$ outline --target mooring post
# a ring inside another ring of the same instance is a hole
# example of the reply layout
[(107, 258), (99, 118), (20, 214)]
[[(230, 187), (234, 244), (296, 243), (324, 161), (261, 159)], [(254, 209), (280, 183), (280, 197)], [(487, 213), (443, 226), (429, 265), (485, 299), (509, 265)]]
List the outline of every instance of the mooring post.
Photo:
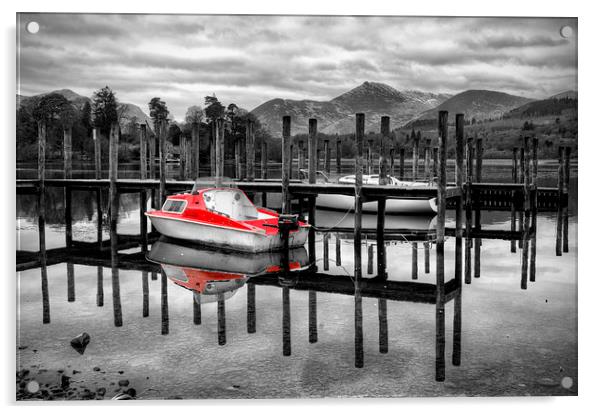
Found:
[(143, 294), (142, 313), (142, 317), (148, 317), (149, 315), (149, 288), (148, 273), (147, 271), (143, 271), (141, 272), (142, 280), (142, 290)]
[(464, 194), (466, 190), (464, 183), (465, 178), (464, 153), (465, 144), (464, 139), (464, 114), (456, 114), (456, 155), (455, 178), (456, 186), (462, 190), (456, 200), (455, 217), (455, 280), (459, 289), (461, 289), (462, 283), (462, 251), (463, 245), (462, 240), (462, 232), (463, 220), (462, 216), (464, 203)]
[(112, 279), (114, 320), (114, 324), (118, 327), (122, 326), (122, 317), (119, 284), (118, 251), (118, 242), (117, 225), (119, 209), (119, 195), (117, 187), (118, 169), (119, 125), (117, 122), (113, 122), (110, 127), (109, 144), (109, 176), (110, 222), (110, 238)]
[(309, 319), (309, 343), (315, 343), (318, 341), (317, 318), (317, 295), (315, 291), (311, 290), (309, 292), (308, 321)]
[(425, 151), (424, 162), (424, 177), (427, 182), (428, 182), (432, 179), (431, 172), (431, 139), (426, 139), (424, 153)]
[(216, 175), (216, 144), (218, 132), (217, 131), (218, 127), (217, 120), (215, 119), (210, 122), (209, 148), (210, 160), (210, 175)]
[[(475, 178), (477, 183), (482, 182), (482, 175), (483, 141), (481, 137), (476, 138), (476, 169)], [(481, 245), (482, 243), (480, 238), (476, 238), (474, 248), (474, 278), (480, 278), (480, 271)], [(474, 210), (475, 228), (477, 231), (481, 230), (481, 209), (479, 196), (477, 194), (473, 200), (475, 208)]]
[(529, 262), (529, 227), (531, 208), (531, 203), (530, 192), (531, 188), (530, 159), (530, 136), (523, 136), (524, 161), (523, 182), (523, 207), (524, 213), (522, 235), (522, 244), (521, 267), (521, 289), (527, 289), (528, 266)]
[(537, 218), (538, 206), (537, 187), (538, 165), (538, 137), (532, 137), (532, 158), (531, 183), (532, 203), (531, 226), (532, 237), (531, 240), (531, 248), (529, 270), (529, 280), (534, 283), (536, 279), (536, 252)]
[[(309, 122), (308, 147), (308, 156), (309, 160), (308, 173), (308, 180), (309, 184), (316, 184), (317, 156), (317, 119), (310, 119)], [(308, 196), (308, 219), (310, 226), (308, 237), (309, 259), (312, 266), (315, 266), (316, 259), (315, 248), (315, 228), (316, 200), (315, 196)]]
[(145, 123), (141, 123), (139, 126), (139, 149), (140, 155), (139, 153), (140, 165), (140, 178), (144, 181), (147, 177), (147, 132)]
[[(100, 128), (94, 127), (92, 131), (94, 144), (95, 173), (95, 179), (99, 180), (102, 178), (101, 169), (101, 137)], [(99, 249), (103, 248), (102, 247), (102, 233), (103, 223), (102, 200), (102, 190), (100, 186), (96, 190), (96, 198), (97, 220), (97, 241)]]
[(101, 266), (97, 266), (97, 288), (96, 303), (98, 307), (100, 307), (104, 306), (104, 274), (103, 267)]
[(466, 170), (465, 208), (466, 223), (465, 230), (466, 235), (465, 252), (465, 283), (470, 284), (472, 280), (472, 261), (471, 254), (472, 242), (471, 238), (472, 222), (472, 209), (473, 205), (472, 196), (473, 166), (473, 141), (471, 137), (468, 137), (466, 144), (466, 159), (467, 163)]
[(399, 176), (400, 180), (404, 180), (405, 175), (404, 174), (405, 164), (404, 166), (405, 156), (405, 150), (402, 146), (399, 150), (399, 161), (400, 169)]
[(217, 308), (218, 330), (218, 345), (222, 346), (226, 344), (226, 317), (225, 302), (225, 298), (224, 293), (218, 293), (217, 302)]
[(217, 121), (217, 127), (215, 145), (215, 184), (217, 188), (223, 186), (224, 166), (224, 133), (225, 123), (223, 118), (219, 118)]
[(195, 181), (199, 176), (199, 168), (200, 138), (200, 127), (198, 122), (193, 122), (192, 126), (191, 135), (191, 169), (192, 177)]
[(418, 279), (418, 243), (412, 241), (411, 246), (412, 250), (411, 257), (411, 278), (414, 280)]
[(419, 143), (418, 138), (414, 133), (412, 142), (413, 148), (412, 169), (412, 179), (413, 181), (417, 181), (418, 176), (418, 172), (419, 150)]
[(187, 154), (188, 156), (187, 140), (184, 134), (181, 134), (179, 138), (179, 180), (187, 180), (188, 159)]
[(167, 166), (166, 162), (167, 152), (167, 148), (166, 144), (167, 138), (167, 120), (161, 120), (159, 124), (159, 145), (160, 167), (160, 174), (159, 205), (162, 206), (165, 200), (167, 194), (166, 191), (166, 184)]
[(336, 266), (341, 266), (341, 245), (340, 236), (337, 232), (335, 238), (335, 262)]
[[(518, 178), (518, 182), (524, 184), (525, 176), (525, 149), (523, 146), (519, 151), (519, 161)], [(518, 228), (519, 232), (523, 232), (524, 218), (524, 205), (519, 211)], [(519, 249), (523, 249), (523, 240), (521, 236), (518, 242)], [(524, 198), (520, 202), (524, 204)], [(522, 142), (522, 135), (521, 140)]]
[(167, 280), (167, 276), (164, 270), (161, 268), (161, 335), (169, 335), (169, 316), (168, 299)]
[[(386, 197), (380, 197), (377, 202), (377, 273), (380, 278), (386, 278), (386, 252), (384, 238), (385, 219), (386, 209)], [(381, 141), (379, 155), (379, 185), (387, 185), (387, 170), (385, 154), (384, 142), (390, 135), (390, 117), (384, 115), (381, 119)]]
[[(261, 144), (261, 177), (264, 181), (268, 178), (267, 163), (267, 143), (265, 138), (263, 138)], [(263, 191), (262, 196), (262, 206), (267, 208), (267, 193)]]
[(390, 170), (390, 174), (393, 178), (394, 177), (398, 174), (395, 174), (395, 146), (394, 148), (393, 144), (389, 150), (389, 160)]
[[(512, 183), (518, 183), (518, 158), (517, 160), (518, 152), (518, 148), (514, 147), (512, 154)], [(511, 231), (514, 232), (516, 231), (516, 195), (515, 191), (512, 191), (511, 214)], [(516, 253), (516, 242), (513, 238), (510, 243), (511, 253)]]
[(153, 125), (154, 129), (150, 135), (149, 146), (149, 175), (151, 179), (156, 179), (156, 158), (157, 140), (159, 136), (160, 132), (160, 125), (158, 121), (155, 121)]
[(365, 121), (365, 115), (362, 113), (356, 113), (356, 126), (355, 141), (356, 145), (355, 162), (355, 184), (354, 239), (354, 292), (355, 314), (355, 367), (359, 368), (363, 367), (364, 356), (363, 353), (363, 324), (362, 299), (360, 285), (362, 276), (361, 253), (362, 206), (363, 163), (362, 162), (362, 157)]
[(245, 138), (238, 139), (237, 141), (239, 145), (239, 161), (240, 165), (239, 166), (240, 180), (247, 180), (247, 142), (246, 131), (245, 133)]
[(324, 271), (328, 271), (329, 269), (329, 242), (330, 234), (326, 232), (326, 233), (323, 234), (323, 267)]
[(324, 142), (324, 171), (326, 174), (330, 174), (331, 164), (330, 160), (331, 154), (330, 146), (329, 144), (329, 140), (325, 139)]
[(337, 137), (336, 144), (336, 173), (340, 175), (342, 172), (341, 160), (342, 152), (342, 144), (341, 140)]
[(368, 174), (372, 174), (374, 170), (373, 169), (373, 161), (374, 155), (373, 157), (374, 150), (373, 146), (374, 140), (369, 138), (368, 142), (368, 146), (367, 151), (368, 151), (367, 160), (367, 164)]
[(285, 214), (290, 212), (290, 200), (289, 183), (290, 179), (289, 175), (290, 171), (289, 167), (290, 157), (290, 146), (291, 116), (283, 116), (282, 131), (282, 208), (282, 213)]
[(558, 188), (557, 193), (557, 205), (556, 248), (556, 256), (562, 256), (562, 227), (563, 221), (562, 222), (563, 205), (562, 207), (563, 199), (563, 193), (564, 171), (564, 164), (563, 160), (564, 156), (564, 149), (560, 146), (558, 149), (558, 171), (557, 184)]
[(438, 175), (439, 159), (439, 149), (438, 147), (434, 147), (432, 151), (433, 163), (433, 177), (436, 178), (440, 175)]
[(374, 247), (371, 243), (369, 246), (368, 244), (367, 264), (367, 274), (371, 275), (372, 274), (374, 273), (373, 269), (374, 257)]
[(283, 346), (283, 356), (291, 356), (291, 324), (290, 301), (290, 291), (289, 287), (282, 287), (282, 306), (283, 310), (282, 315), (282, 324)]
[(430, 249), (431, 247), (430, 242), (425, 242), (424, 244), (423, 242), (424, 258), (424, 270), (425, 274), (429, 274), (430, 272)]
[(253, 121), (249, 119), (246, 125), (246, 177), (247, 181), (254, 181), (255, 177), (255, 125)]
[(569, 250), (568, 233), (569, 225), (568, 202), (569, 193), (570, 187), (570, 161), (571, 147), (565, 147), (564, 168), (563, 170), (564, 174), (564, 184), (563, 186), (564, 198), (566, 202), (563, 209), (563, 252), (568, 254)]
[(462, 280), (462, 256), (463, 240), (462, 235), (464, 196), (464, 179), (465, 181), (464, 150), (465, 146), (464, 139), (464, 114), (456, 114), (456, 159), (455, 178), (456, 186), (462, 190), (456, 200), (455, 215), (455, 271), (454, 276), (457, 292), (458, 292), (454, 300), (453, 337), (452, 356), (452, 365), (459, 366), (461, 362), (461, 316), (462, 304), (461, 300)]
[(202, 315), (201, 311), (200, 294), (198, 302), (195, 298), (195, 296), (196, 292), (193, 292), (192, 295), (193, 317), (193, 324), (196, 325), (201, 325), (202, 323)]
[(256, 333), (256, 285), (253, 283), (247, 283), (247, 333)]
[(50, 306), (48, 289), (47, 272), (47, 258), (45, 238), (45, 217), (46, 213), (45, 190), (45, 165), (46, 151), (47, 129), (47, 121), (44, 119), (37, 122), (38, 130), (38, 178), (39, 182), (38, 193), (38, 232), (40, 256), (41, 276), (43, 311), (43, 324), (50, 323)]
[(438, 171), (439, 174), (437, 182), (437, 210), (436, 249), (436, 376), (436, 381), (443, 381), (445, 378), (445, 281), (444, 258), (445, 226), (446, 204), (447, 195), (446, 190), (447, 179), (446, 178), (447, 135), (448, 131), (448, 111), (439, 111), (438, 127), (439, 133), (439, 151), (440, 155)]
[(234, 138), (234, 153), (235, 161), (234, 159), (235, 173), (235, 177), (238, 181), (242, 179), (242, 170), (241, 143), (242, 140), (238, 138)]
[(291, 142), (289, 146), (289, 158), (288, 163), (289, 179), (293, 177), (293, 161), (294, 155), (293, 150), (294, 152), (294, 147), (291, 139)]
[(379, 297), (378, 302), (378, 308), (379, 330), (379, 352), (385, 354), (383, 353), (388, 353), (388, 328), (387, 305), (387, 300)]

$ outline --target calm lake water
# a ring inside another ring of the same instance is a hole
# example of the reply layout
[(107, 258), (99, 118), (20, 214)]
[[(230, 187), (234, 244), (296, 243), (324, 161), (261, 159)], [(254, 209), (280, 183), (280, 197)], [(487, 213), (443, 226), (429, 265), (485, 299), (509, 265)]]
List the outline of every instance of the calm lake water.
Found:
[[(58, 398), (80, 398), (85, 389), (106, 388), (106, 399), (129, 387), (136, 390), (137, 398), (256, 398), (547, 395), (577, 395), (577, 181), (573, 172), (569, 210), (569, 252), (555, 256), (556, 213), (538, 213), (536, 279), (521, 290), (521, 250), (511, 254), (509, 240), (482, 240), (480, 277), (461, 287), (461, 366), (452, 365), (454, 300), (445, 305), (445, 381), (435, 382), (435, 304), (417, 302), (419, 298), (410, 294), (403, 301), (387, 300), (388, 353), (379, 352), (379, 299), (369, 295), (362, 297), (363, 368), (356, 368), (355, 321), (356, 301), (352, 292), (341, 292), (340, 286), (353, 286), (353, 240), (340, 233), (340, 266), (336, 262), (336, 234), (329, 234), (327, 267), (324, 260), (324, 234), (316, 234), (317, 271), (329, 276), (316, 294), (317, 342), (310, 343), (309, 296), (303, 280), (270, 280), (269, 273), (279, 260), (272, 255), (252, 257), (183, 248), (165, 243), (152, 248), (171, 265), (163, 268), (166, 274), (120, 269), (116, 281), (105, 267), (100, 278), (104, 295), (103, 307), (98, 305), (99, 272), (97, 266), (74, 265), (74, 301), (68, 301), (68, 264), (62, 263), (47, 267), (51, 323), (44, 325), (40, 269), (18, 272), (17, 347), (17, 369), (30, 370), (24, 385), (32, 379), (41, 384), (60, 383), (62, 375), (70, 377), (71, 395), (57, 393)], [(425, 272), (424, 243), (414, 245), (401, 238), (386, 243), (388, 284), (402, 282), (435, 285), (435, 248), (430, 249), (430, 273)], [(17, 197), (18, 250), (37, 250), (37, 226), (34, 196)], [(96, 240), (94, 194), (74, 192), (74, 240)], [(62, 191), (50, 191), (47, 236), (47, 249), (64, 246)], [(123, 195), (118, 232), (135, 234), (138, 229), (138, 197)], [(482, 212), (482, 226), (486, 229), (510, 229), (510, 212)], [(283, 292), (290, 297), (290, 356), (284, 356), (283, 323)], [(362, 249), (362, 275), (368, 280), (376, 275), (376, 257), (371, 270), (367, 261), (375, 241), (366, 235)], [(214, 281), (201, 295), (181, 286), (184, 274)], [(454, 238), (445, 242), (445, 281), (454, 279)], [(84, 331), (92, 337), (81, 356), (69, 345), (72, 338)], [(249, 289), (255, 294), (255, 333), (247, 333)], [(412, 218), (402, 224), (423, 231), (435, 226), (431, 218)], [(555, 166), (541, 167), (539, 185), (555, 185)], [(118, 286), (123, 326), (115, 327), (113, 288)], [(411, 280), (412, 249), (418, 248), (418, 278)], [(485, 180), (494, 181), (505, 172), (486, 168)], [(318, 211), (318, 222), (333, 223), (332, 213)], [(300, 266), (308, 265), (305, 249), (293, 256)], [(223, 302), (210, 291), (224, 289)], [(225, 345), (223, 327), (219, 327), (220, 311), (225, 321)], [(453, 212), (448, 212), (447, 227), (453, 226)], [(405, 219), (388, 218), (388, 226)], [(190, 261), (177, 266), (177, 256)], [(143, 316), (146, 295), (149, 316)]]

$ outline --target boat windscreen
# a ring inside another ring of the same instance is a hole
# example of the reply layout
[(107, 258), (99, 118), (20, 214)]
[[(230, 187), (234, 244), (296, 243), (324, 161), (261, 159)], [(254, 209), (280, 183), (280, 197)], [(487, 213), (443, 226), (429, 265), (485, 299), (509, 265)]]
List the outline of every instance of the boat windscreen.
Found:
[(183, 200), (167, 199), (164, 204), (162, 208), (162, 211), (166, 212), (175, 213), (182, 213), (184, 210), (186, 205), (186, 201)]
[(233, 189), (217, 189), (204, 192), (203, 196), (205, 204), (208, 210), (211, 210), (235, 220), (254, 220), (258, 218), (258, 213), (256, 208), (241, 190)]

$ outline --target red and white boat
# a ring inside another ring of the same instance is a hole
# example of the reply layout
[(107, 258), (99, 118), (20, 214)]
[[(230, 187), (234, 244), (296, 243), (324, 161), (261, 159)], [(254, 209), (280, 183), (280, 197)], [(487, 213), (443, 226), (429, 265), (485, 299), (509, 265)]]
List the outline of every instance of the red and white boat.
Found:
[[(185, 193), (168, 196), (161, 210), (152, 210), (146, 213), (156, 230), (166, 236), (174, 238), (227, 249), (249, 252), (258, 252), (278, 250), (284, 248), (284, 242), (279, 229), (279, 214), (271, 210), (256, 207), (241, 190), (234, 188), (207, 188)], [(305, 245), (310, 226), (302, 221), (292, 224), (288, 238), (289, 249)]]

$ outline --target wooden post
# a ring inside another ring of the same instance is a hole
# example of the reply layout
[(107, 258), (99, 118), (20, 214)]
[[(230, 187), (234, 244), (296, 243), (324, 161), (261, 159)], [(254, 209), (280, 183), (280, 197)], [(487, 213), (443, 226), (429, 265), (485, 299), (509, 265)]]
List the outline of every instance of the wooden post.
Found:
[(187, 146), (187, 141), (184, 135), (185, 134), (181, 134), (179, 138), (179, 180), (187, 180), (187, 174), (186, 174), (188, 166), (187, 165), (187, 155), (188, 151)]
[(147, 145), (147, 132), (145, 123), (141, 123), (139, 126), (139, 139), (140, 157), (139, 155), (140, 161), (140, 178), (144, 181), (147, 177), (147, 150), (148, 152)]
[(418, 245), (416, 242), (412, 242), (411, 245), (412, 249), (411, 270), (411, 278), (414, 280), (418, 279), (418, 249)]
[(142, 313), (142, 317), (148, 317), (149, 315), (149, 288), (148, 273), (147, 271), (143, 271), (141, 272), (142, 278), (142, 288), (143, 296)]
[(291, 120), (291, 116), (283, 116), (282, 131), (282, 213), (285, 214), (290, 212), (289, 174), (290, 170), (289, 168), (290, 156), (290, 142)]
[(324, 139), (326, 140), (323, 141), (324, 147), (323, 152), (324, 156), (323, 171), (327, 174), (331, 173), (330, 172), (330, 161), (329, 156), (330, 158), (330, 153), (329, 140)]
[(369, 138), (368, 142), (367, 153), (367, 173), (372, 175), (373, 171), (373, 140)]
[(256, 333), (256, 285), (253, 283), (247, 283), (247, 333)]
[(160, 125), (158, 121), (154, 121), (154, 132), (150, 135), (149, 148), (149, 175), (151, 179), (156, 179), (156, 156), (157, 140), (159, 136), (160, 130)]
[(472, 197), (473, 165), (473, 141), (471, 137), (468, 137), (466, 144), (466, 159), (467, 163), (466, 170), (466, 180), (465, 203), (466, 228), (465, 257), (465, 283), (470, 285), (472, 278), (472, 261), (471, 254), (472, 242), (471, 238), (472, 222), (472, 208), (473, 204)]
[(405, 167), (404, 163), (405, 159), (405, 150), (404, 148), (400, 148), (399, 153), (399, 160), (400, 168), (399, 179), (403, 181), (405, 176), (404, 171)]
[(195, 293), (194, 291), (192, 295), (193, 317), (193, 324), (196, 325), (201, 325), (202, 321), (201, 305), (200, 300), (200, 295), (198, 295), (198, 302), (195, 298), (196, 291)]
[[(384, 239), (384, 235), (386, 208), (386, 198), (379, 198), (377, 202), (377, 265), (378, 269), (377, 273), (380, 278), (385, 278), (386, 266), (386, 252)], [(384, 142), (390, 135), (390, 117), (384, 115), (381, 119), (381, 142), (379, 154), (379, 185), (387, 185), (387, 168), (386, 164)]]
[[(476, 169), (475, 178), (478, 183), (482, 182), (483, 141), (479, 136), (476, 141)], [(474, 246), (474, 278), (480, 278), (480, 268), (481, 246), (482, 242), (480, 238), (476, 238)], [(476, 208), (474, 210), (475, 227), (477, 230), (481, 230), (481, 210), (479, 197), (477, 195), (473, 201)]]
[(531, 229), (533, 236), (531, 240), (531, 246), (529, 270), (529, 279), (531, 282), (535, 282), (536, 276), (536, 256), (537, 214), (538, 210), (537, 187), (538, 163), (538, 138), (533, 137), (532, 142), (532, 155), (531, 186), (533, 203), (532, 204)]
[[(267, 165), (267, 143), (265, 139), (266, 138), (264, 138), (261, 143), (261, 179), (266, 180), (268, 176)], [(263, 207), (267, 207), (267, 193), (263, 191), (262, 196), (262, 203)]]
[[(283, 345), (283, 356), (291, 356), (291, 325), (290, 302), (290, 289), (287, 287), (282, 287), (282, 306), (283, 310), (282, 317), (282, 323)], [(289, 145), (286, 146), (290, 149)]]
[(432, 149), (433, 163), (433, 177), (436, 178), (440, 175), (438, 175), (439, 159), (439, 149), (440, 148), (436, 147)]
[(103, 267), (101, 266), (97, 266), (97, 288), (96, 303), (98, 307), (100, 307), (104, 306), (104, 282)]
[(294, 154), (293, 153), (294, 149), (292, 141), (292, 138), (289, 147), (289, 156), (288, 163), (289, 179), (293, 177), (293, 158)]
[(69, 187), (64, 187), (64, 202), (65, 234), (65, 244), (68, 249), (72, 246), (73, 235), (72, 230), (72, 189)]
[(242, 178), (242, 170), (241, 149), (241, 139), (235, 138), (234, 141), (234, 153), (235, 161), (234, 159), (235, 169), (235, 176), (237, 180), (241, 180)]
[(72, 178), (72, 126), (68, 126), (63, 128), (63, 150), (64, 162), (65, 178), (68, 179)]
[(418, 172), (419, 150), (419, 145), (418, 138), (415, 136), (412, 143), (413, 147), (412, 169), (412, 181), (416, 181), (418, 177)]
[(102, 188), (97, 188), (95, 193), (96, 197), (97, 221), (97, 241), (99, 249), (103, 248), (102, 247), (103, 229), (103, 222), (102, 199)]
[(200, 132), (199, 125), (196, 121), (192, 124), (191, 139), (191, 167), (192, 177), (195, 181), (200, 175), (199, 168), (199, 164), (200, 142)]
[(342, 172), (341, 158), (342, 156), (342, 144), (341, 140), (337, 138), (336, 145), (336, 173), (340, 175)]
[(458, 293), (454, 301), (453, 337), (452, 358), (452, 365), (457, 366), (461, 364), (461, 310), (462, 306), (461, 301), (462, 279), (462, 250), (463, 246), (462, 231), (463, 220), (462, 215), (462, 209), (464, 205), (464, 179), (465, 181), (464, 150), (465, 146), (464, 139), (464, 114), (456, 114), (456, 118), (455, 122), (456, 128), (456, 159), (455, 178), (456, 186), (462, 189), (459, 196), (456, 200), (455, 223), (455, 269), (454, 277)]
[(387, 300), (379, 297), (378, 302), (378, 308), (379, 330), (379, 352), (385, 354), (383, 353), (388, 353), (388, 329), (387, 306)]
[(226, 344), (226, 317), (225, 302), (225, 298), (224, 293), (218, 293), (217, 308), (218, 330), (218, 345), (222, 346)]
[(425, 242), (423, 245), (424, 255), (424, 270), (425, 274), (429, 274), (430, 272), (430, 250), (431, 246), (429, 242)]
[(323, 267), (324, 271), (328, 271), (329, 269), (329, 233), (324, 233), (323, 236)]
[(217, 131), (218, 128), (217, 119), (215, 119), (210, 122), (210, 138), (209, 142), (210, 164), (210, 175), (215, 176), (216, 174), (216, 144), (218, 132)]
[(392, 145), (389, 151), (389, 156), (390, 174), (393, 178), (394, 177), (396, 176), (395, 171), (395, 149)]
[(167, 276), (164, 270), (161, 268), (161, 335), (169, 335), (169, 316), (168, 301), (167, 280)]
[(437, 214), (436, 249), (436, 359), (436, 381), (443, 381), (445, 378), (445, 282), (444, 259), (445, 226), (446, 204), (446, 185), (447, 181), (446, 176), (446, 157), (447, 151), (448, 115), (447, 111), (439, 111), (439, 120), (438, 124), (439, 134), (439, 151), (440, 155), (438, 171), (439, 175), (437, 182), (437, 204), (438, 210)]
[(336, 266), (341, 266), (341, 243), (339, 234), (337, 233), (335, 237), (336, 242), (335, 247), (335, 260)]
[[(518, 148), (514, 147), (513, 149), (512, 168), (512, 183), (518, 183), (518, 161), (517, 157), (518, 152)], [(511, 231), (516, 231), (516, 198), (514, 190), (512, 193), (511, 214)], [(511, 252), (514, 253), (516, 252), (516, 241), (512, 239), (511, 244)]]
[(355, 327), (355, 366), (359, 368), (363, 367), (363, 325), (362, 302), (360, 284), (362, 276), (361, 253), (362, 204), (363, 164), (362, 159), (365, 119), (365, 115), (359, 112), (356, 116), (356, 128), (355, 141), (356, 145), (355, 164), (355, 180), (354, 245), (354, 279)]
[(48, 286), (47, 273), (47, 257), (45, 239), (45, 218), (46, 214), (45, 189), (45, 167), (46, 151), (47, 129), (47, 124), (46, 120), (40, 120), (37, 125), (38, 127), (38, 178), (39, 182), (38, 195), (38, 232), (40, 256), (42, 297), (43, 311), (43, 323), (46, 324), (50, 323), (50, 307)]
[(113, 295), (114, 325), (118, 327), (122, 326), (122, 317), (119, 284), (118, 251), (118, 244), (117, 225), (119, 209), (119, 194), (117, 189), (118, 167), (119, 128), (118, 122), (113, 122), (110, 129), (109, 144), (109, 176), (110, 184), (109, 188), (110, 210), (110, 232), (111, 254), (112, 283)]
[(371, 243), (368, 247), (367, 267), (367, 274), (369, 274), (369, 275), (374, 273), (373, 269), (374, 255), (374, 251), (373, 247), (374, 247)]
[(95, 179), (102, 179), (102, 174), (101, 151), (101, 135), (100, 128), (94, 126), (93, 131), (94, 150), (95, 166)]
[(558, 147), (558, 173), (557, 184), (558, 188), (557, 197), (557, 216), (556, 239), (556, 256), (562, 256), (562, 225), (563, 223), (562, 218), (563, 208), (562, 204), (563, 200), (563, 191), (564, 169), (564, 164), (563, 160), (564, 156), (564, 151), (563, 147)]
[(148, 241), (147, 218), (145, 214), (147, 205), (147, 194), (146, 190), (141, 190), (139, 196), (139, 216), (140, 238), (141, 252), (148, 252)]
[(225, 123), (223, 118), (219, 118), (217, 121), (217, 131), (215, 145), (215, 161), (216, 165), (215, 174), (215, 183), (216, 187), (220, 187), (223, 185), (224, 169), (224, 131)]
[(432, 179), (431, 172), (431, 139), (426, 139), (425, 144), (424, 168), (424, 177), (427, 182), (428, 182)]
[[(309, 184), (316, 184), (317, 154), (317, 119), (310, 119), (309, 122), (308, 147), (308, 156), (309, 160), (308, 173), (308, 180)], [(308, 238), (309, 258), (310, 263), (314, 266), (316, 261), (315, 248), (315, 217), (316, 213), (315, 200), (315, 196), (308, 196), (308, 221), (311, 226), (309, 230)]]
[(527, 289), (527, 281), (529, 258), (529, 226), (531, 207), (531, 200), (530, 193), (531, 189), (530, 158), (530, 137), (524, 135), (523, 140), (524, 157), (523, 190), (523, 208), (524, 212), (522, 242), (521, 271), (521, 289)]
[(159, 194), (160, 200), (159, 205), (162, 206), (164, 202), (167, 195), (166, 190), (166, 183), (167, 167), (166, 163), (167, 151), (166, 143), (167, 139), (167, 120), (161, 120), (159, 124), (159, 147), (160, 167), (159, 171), (160, 177), (160, 185)]
[(565, 195), (567, 202), (563, 209), (563, 252), (568, 254), (569, 250), (568, 234), (569, 224), (568, 205), (568, 201), (570, 186), (570, 161), (571, 147), (565, 147), (564, 168), (563, 170), (564, 174), (564, 180), (563, 191)]
[(255, 126), (253, 120), (247, 119), (246, 130), (246, 179), (249, 181), (254, 181), (255, 177)]
[(309, 343), (315, 343), (318, 341), (317, 320), (317, 295), (315, 291), (309, 290), (309, 303), (308, 310), (309, 316), (308, 314), (309, 322)]

